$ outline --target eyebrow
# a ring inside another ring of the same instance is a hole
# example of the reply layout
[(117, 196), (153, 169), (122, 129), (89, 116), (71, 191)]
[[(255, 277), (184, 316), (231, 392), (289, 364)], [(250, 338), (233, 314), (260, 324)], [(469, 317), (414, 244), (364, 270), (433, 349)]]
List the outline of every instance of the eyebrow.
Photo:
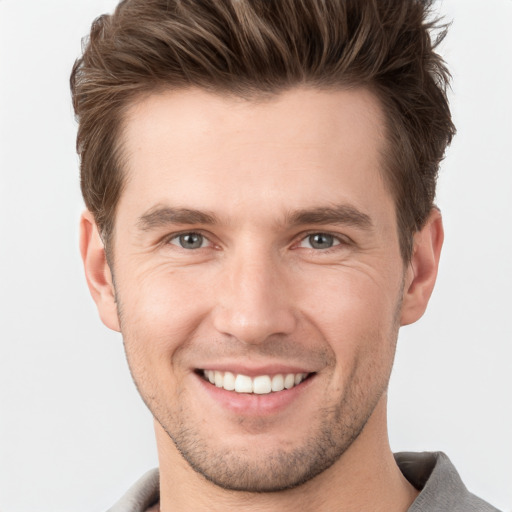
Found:
[(154, 208), (141, 216), (137, 221), (137, 225), (141, 230), (146, 231), (172, 224), (201, 224), (212, 225), (219, 222), (213, 213), (184, 208), (175, 208), (162, 206)]
[(310, 209), (299, 210), (289, 213), (287, 217), (287, 223), (291, 225), (318, 224), (332, 224), (350, 226), (360, 228), (366, 230), (370, 230), (373, 226), (370, 216), (354, 207), (350, 205), (339, 205), (331, 207), (322, 207)]
[[(357, 227), (369, 231), (373, 226), (370, 216), (349, 205), (338, 205), (331, 207), (321, 207), (309, 209), (300, 209), (289, 212), (285, 217), (285, 225), (290, 226), (331, 224)], [(157, 206), (141, 216), (137, 221), (137, 225), (143, 232), (173, 224), (179, 224), (188, 225), (193, 224), (214, 225), (219, 223), (217, 216), (211, 212), (185, 208), (177, 208), (165, 206)]]

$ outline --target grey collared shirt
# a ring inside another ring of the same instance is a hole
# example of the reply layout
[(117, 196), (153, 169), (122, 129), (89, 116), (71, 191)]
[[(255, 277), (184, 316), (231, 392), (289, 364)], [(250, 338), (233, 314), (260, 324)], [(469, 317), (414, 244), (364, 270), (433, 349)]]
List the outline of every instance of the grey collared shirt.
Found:
[[(395, 454), (395, 459), (400, 469), (409, 482), (421, 491), (407, 512), (498, 512), (500, 511), (468, 491), (455, 468), (446, 455), (441, 452), (430, 452), (416, 453), (403, 452)], [(117, 504), (110, 508), (108, 512), (144, 512), (159, 501), (159, 473), (157, 468), (145, 474), (140, 480), (136, 482)]]

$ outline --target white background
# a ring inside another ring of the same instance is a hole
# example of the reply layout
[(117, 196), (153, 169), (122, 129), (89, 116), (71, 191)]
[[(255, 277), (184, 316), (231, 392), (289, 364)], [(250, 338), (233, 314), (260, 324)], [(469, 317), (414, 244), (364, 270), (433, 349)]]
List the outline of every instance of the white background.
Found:
[[(130, 379), (119, 335), (108, 331), (100, 322), (84, 282), (77, 244), (77, 224), (82, 205), (79, 190), (77, 158), (74, 151), (75, 128), (68, 89), (68, 75), (93, 18), (113, 8), (115, 0), (0, 0), (0, 512), (86, 512), (106, 510), (141, 473), (157, 464), (151, 420)], [(443, 0), (437, 10), (454, 21), (442, 51), (455, 78), (451, 102), (458, 133), (443, 165), (437, 198), (445, 219), (446, 239), (439, 279), (428, 313), (418, 324), (402, 329), (390, 394), (390, 432), (393, 450), (443, 450), (451, 457), (469, 488), (507, 512), (512, 511), (512, 234), (512, 99), (512, 0)]]

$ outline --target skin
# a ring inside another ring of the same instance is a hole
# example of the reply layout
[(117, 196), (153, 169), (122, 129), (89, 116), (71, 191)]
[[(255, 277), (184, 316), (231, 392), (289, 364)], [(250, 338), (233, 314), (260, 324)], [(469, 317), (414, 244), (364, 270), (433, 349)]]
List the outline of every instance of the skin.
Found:
[[(440, 213), (433, 210), (424, 228), (414, 235), (414, 255), (406, 266), (400, 256), (395, 207), (381, 174), (381, 155), (386, 143), (382, 112), (376, 98), (364, 89), (329, 91), (296, 88), (264, 101), (245, 101), (192, 89), (151, 95), (130, 106), (123, 132), (127, 179), (116, 213), (112, 269), (107, 265), (104, 249), (91, 213), (83, 213), (81, 247), (89, 287), (105, 325), (122, 332), (129, 365), (138, 389), (154, 416), (161, 475), (161, 510), (309, 510), (407, 510), (417, 494), (395, 465), (386, 430), (386, 395), (399, 326), (416, 321), (424, 312), (435, 282), (443, 234)], [(311, 375), (280, 403), (275, 394), (258, 396), (220, 392), (198, 374), (200, 369), (218, 369), (253, 375), (278, 373), (291, 368)], [(182, 247), (185, 233), (197, 233), (198, 248)], [(313, 234), (325, 234), (319, 247)]]

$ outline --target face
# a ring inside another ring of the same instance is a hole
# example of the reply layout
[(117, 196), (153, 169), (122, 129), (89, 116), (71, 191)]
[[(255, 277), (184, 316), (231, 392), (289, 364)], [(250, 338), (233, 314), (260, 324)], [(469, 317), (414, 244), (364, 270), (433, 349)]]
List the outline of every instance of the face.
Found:
[(198, 472), (224, 488), (267, 492), (292, 487), (310, 479), (338, 461), (362, 431), (385, 393), (392, 364), (406, 276), (400, 255), (394, 203), (381, 175), (381, 152), (385, 145), (382, 115), (375, 97), (363, 90), (321, 92), (296, 89), (264, 101), (244, 101), (193, 90), (152, 95), (130, 108), (123, 134), (127, 179), (117, 210), (113, 250), (113, 271), (120, 326), (132, 375), (145, 402), (186, 461)]

